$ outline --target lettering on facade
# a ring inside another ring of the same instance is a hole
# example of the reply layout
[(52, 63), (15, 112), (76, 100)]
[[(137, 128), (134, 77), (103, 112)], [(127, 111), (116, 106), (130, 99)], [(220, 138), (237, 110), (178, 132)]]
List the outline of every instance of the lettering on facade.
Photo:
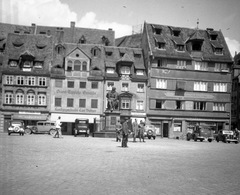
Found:
[(84, 113), (82, 112), (87, 113), (95, 113), (98, 111), (94, 109), (82, 108), (77, 109), (75, 108), (70, 109), (72, 108), (61, 108), (55, 107), (55, 111), (66, 112), (71, 112)]
[(93, 91), (80, 91), (66, 90), (57, 90), (56, 93), (64, 94), (77, 95), (96, 95), (97, 93)]

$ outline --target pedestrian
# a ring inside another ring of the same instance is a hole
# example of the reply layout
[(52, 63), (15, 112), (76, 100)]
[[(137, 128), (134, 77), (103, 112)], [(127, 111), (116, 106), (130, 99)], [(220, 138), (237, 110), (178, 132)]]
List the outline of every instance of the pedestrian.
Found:
[(124, 124), (123, 122), (122, 133), (122, 147), (129, 147), (127, 145), (129, 132), (128, 121), (129, 120), (125, 120)]
[(116, 126), (116, 142), (119, 142), (117, 141), (121, 142), (121, 134), (120, 136), (122, 129), (122, 123), (121, 125), (120, 120), (118, 120)]
[(238, 128), (235, 128), (235, 134), (238, 141), (239, 141), (239, 132)]
[(62, 118), (59, 116), (55, 123), (56, 128), (56, 132), (54, 136), (52, 137), (57, 138), (63, 138), (62, 135), (61, 128), (61, 124), (62, 124), (60, 119)]
[(138, 134), (138, 123), (136, 118), (132, 125), (133, 129), (132, 136), (133, 134), (133, 142), (136, 142), (136, 138)]
[(144, 137), (145, 125), (143, 121), (141, 119), (139, 126), (139, 139), (141, 143), (141, 140), (142, 138), (143, 142), (145, 142)]

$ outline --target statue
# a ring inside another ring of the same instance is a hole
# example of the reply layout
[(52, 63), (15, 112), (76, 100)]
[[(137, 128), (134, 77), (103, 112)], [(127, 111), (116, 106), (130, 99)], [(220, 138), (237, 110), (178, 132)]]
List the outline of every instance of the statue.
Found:
[(117, 110), (118, 108), (118, 104), (119, 102), (118, 97), (118, 93), (116, 92), (116, 88), (114, 87), (112, 87), (112, 90), (108, 92), (106, 96), (108, 100), (107, 106), (107, 110), (111, 110), (111, 113), (113, 110)]

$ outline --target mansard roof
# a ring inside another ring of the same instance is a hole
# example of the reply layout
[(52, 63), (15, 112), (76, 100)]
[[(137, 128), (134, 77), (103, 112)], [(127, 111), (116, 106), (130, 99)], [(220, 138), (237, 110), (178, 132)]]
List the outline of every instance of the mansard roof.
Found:
[[(143, 33), (147, 34), (150, 53), (152, 53), (154, 57), (170, 58), (191, 60), (193, 56), (190, 45), (195, 41), (199, 41), (202, 42), (201, 55), (202, 60), (232, 62), (232, 58), (225, 40), (221, 30), (217, 31), (212, 29), (202, 30), (204, 29), (198, 29), (179, 27), (175, 27), (163, 25), (146, 23), (144, 25), (144, 31)], [(219, 47), (223, 49), (223, 55), (216, 55), (214, 52), (214, 48), (218, 48)], [(184, 44), (184, 51), (176, 51), (176, 44)], [(157, 48), (157, 42), (162, 42), (165, 41), (165, 48), (161, 49)], [(175, 37), (172, 31), (173, 29), (179, 31), (179, 35)], [(216, 40), (211, 40), (210, 35), (214, 35), (213, 34), (217, 37)], [(156, 33), (154, 28), (161, 29), (161, 32)]]

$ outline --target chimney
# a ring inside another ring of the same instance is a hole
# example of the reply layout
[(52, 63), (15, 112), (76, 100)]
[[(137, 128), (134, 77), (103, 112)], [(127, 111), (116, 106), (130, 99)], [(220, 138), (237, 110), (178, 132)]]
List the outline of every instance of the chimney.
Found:
[(32, 34), (36, 34), (37, 32), (37, 27), (35, 23), (33, 23), (31, 24)]
[(75, 28), (75, 22), (73, 21), (71, 21), (70, 26), (71, 28)]
[(75, 22), (73, 21), (72, 20), (70, 24), (71, 32), (71, 42), (74, 43), (75, 33)]
[(64, 36), (64, 32), (63, 28), (57, 28), (57, 39), (58, 43), (62, 43), (63, 41)]

